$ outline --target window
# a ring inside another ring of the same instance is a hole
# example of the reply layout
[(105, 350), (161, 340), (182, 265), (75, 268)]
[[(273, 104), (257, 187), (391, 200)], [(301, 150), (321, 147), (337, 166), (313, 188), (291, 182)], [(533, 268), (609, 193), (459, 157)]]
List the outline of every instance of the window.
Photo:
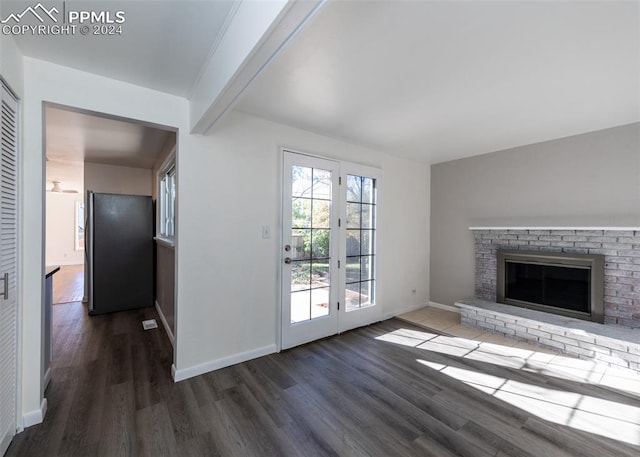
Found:
[(346, 207), (346, 311), (348, 312), (375, 304), (375, 253), (376, 209), (376, 180), (370, 177), (347, 175)]
[(176, 195), (175, 162), (171, 161), (169, 164), (159, 176), (159, 220), (158, 229), (160, 237), (169, 239), (173, 239), (175, 234), (175, 197)]

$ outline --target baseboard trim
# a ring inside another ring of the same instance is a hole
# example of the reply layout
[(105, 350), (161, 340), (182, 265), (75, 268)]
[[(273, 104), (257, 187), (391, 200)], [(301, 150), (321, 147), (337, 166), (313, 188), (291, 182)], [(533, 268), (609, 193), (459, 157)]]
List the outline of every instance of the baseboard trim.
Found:
[(43, 389), (46, 390), (51, 380), (51, 368), (49, 367), (45, 373), (43, 379)]
[(277, 352), (277, 346), (273, 344), (249, 351), (218, 359), (209, 361), (198, 365), (182, 369), (176, 369), (175, 365), (172, 365), (172, 373), (174, 381), (177, 382), (184, 380), (203, 374), (222, 368), (240, 363)]
[(453, 312), (460, 314), (460, 310), (459, 308), (455, 306), (442, 304), (435, 302), (430, 301), (428, 305), (428, 306), (445, 310)]
[(167, 322), (163, 312), (156, 299), (155, 304), (155, 308), (159, 316), (164, 328), (167, 335), (173, 347), (175, 348), (175, 341), (173, 333), (170, 328)]
[(25, 428), (42, 423), (46, 414), (47, 408), (47, 399), (44, 397), (41, 403), (40, 409), (35, 410), (24, 414), (22, 420), (23, 424), (23, 428)]
[(383, 312), (380, 320), (384, 320), (392, 318), (402, 314), (417, 310), (426, 306), (428, 306), (428, 303), (422, 303), (424, 304), (420, 304), (414, 305), (398, 310), (397, 309), (389, 312)]

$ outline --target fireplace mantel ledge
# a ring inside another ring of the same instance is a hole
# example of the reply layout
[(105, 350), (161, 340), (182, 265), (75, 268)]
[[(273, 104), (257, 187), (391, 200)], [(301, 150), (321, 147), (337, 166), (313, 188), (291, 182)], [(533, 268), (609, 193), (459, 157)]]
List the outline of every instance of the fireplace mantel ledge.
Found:
[(468, 228), (471, 230), (546, 230), (596, 230), (619, 231), (640, 231), (640, 227), (635, 227), (631, 226), (625, 227), (620, 227), (584, 226), (473, 226)]

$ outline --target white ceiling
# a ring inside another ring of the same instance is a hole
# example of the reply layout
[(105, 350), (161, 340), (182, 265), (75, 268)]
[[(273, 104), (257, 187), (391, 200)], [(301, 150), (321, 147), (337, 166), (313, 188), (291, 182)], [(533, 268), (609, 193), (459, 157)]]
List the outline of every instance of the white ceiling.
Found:
[(51, 191), (53, 187), (53, 181), (57, 181), (60, 182), (60, 188), (64, 191), (68, 191), (72, 190), (78, 193), (82, 194), (84, 190), (84, 163), (72, 163), (52, 161), (46, 161), (46, 190)]
[(492, 2), (482, 1), (460, 2), (350, 2), (334, 1), (325, 6), (308, 26), (248, 90), (236, 108), (266, 118), (433, 163), (640, 121), (640, 2), (550, 2)]
[[(640, 121), (640, 1), (351, 1), (331, 0), (259, 76), (241, 98), (236, 109), (280, 122), (424, 161), (433, 163)], [(68, 0), (66, 8), (127, 12), (122, 37), (20, 37), (16, 40), (25, 55), (187, 97), (234, 6), (234, 1), (200, 0), (82, 2)], [(20, 11), (32, 1), (3, 1), (3, 16), (13, 10)]]
[[(216, 41), (235, 2), (220, 0), (137, 0), (111, 1), (82, 1), (66, 0), (66, 11), (125, 11), (125, 18), (121, 35), (107, 36), (82, 35), (45, 37), (26, 35), (14, 37), (24, 55), (162, 91), (180, 96), (187, 96), (199, 75), (202, 67)], [(3, 17), (13, 12), (18, 13), (38, 2), (2, 0)], [(56, 6), (61, 13), (63, 1), (48, 2), (44, 3), (48, 8)], [(34, 19), (27, 16), (22, 22)]]
[(175, 133), (123, 120), (119, 120), (48, 106), (46, 110), (46, 133), (47, 187), (53, 181), (61, 181), (63, 188), (82, 189), (83, 162), (88, 162), (140, 168), (153, 168), (170, 137), (175, 138)]
[(140, 168), (152, 168), (165, 144), (173, 132), (150, 127), (131, 121), (119, 120), (48, 106), (46, 110), (46, 155), (49, 160), (65, 162), (88, 162)]

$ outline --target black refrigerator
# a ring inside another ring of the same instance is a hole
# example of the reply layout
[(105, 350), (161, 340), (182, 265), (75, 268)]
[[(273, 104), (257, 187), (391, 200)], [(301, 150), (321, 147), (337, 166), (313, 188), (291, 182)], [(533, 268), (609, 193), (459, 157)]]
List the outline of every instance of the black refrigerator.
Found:
[(101, 314), (153, 306), (154, 254), (154, 215), (152, 198), (148, 196), (125, 195), (101, 193), (96, 193), (89, 191), (87, 195), (87, 228), (86, 233), (88, 280), (88, 309), (90, 315)]

